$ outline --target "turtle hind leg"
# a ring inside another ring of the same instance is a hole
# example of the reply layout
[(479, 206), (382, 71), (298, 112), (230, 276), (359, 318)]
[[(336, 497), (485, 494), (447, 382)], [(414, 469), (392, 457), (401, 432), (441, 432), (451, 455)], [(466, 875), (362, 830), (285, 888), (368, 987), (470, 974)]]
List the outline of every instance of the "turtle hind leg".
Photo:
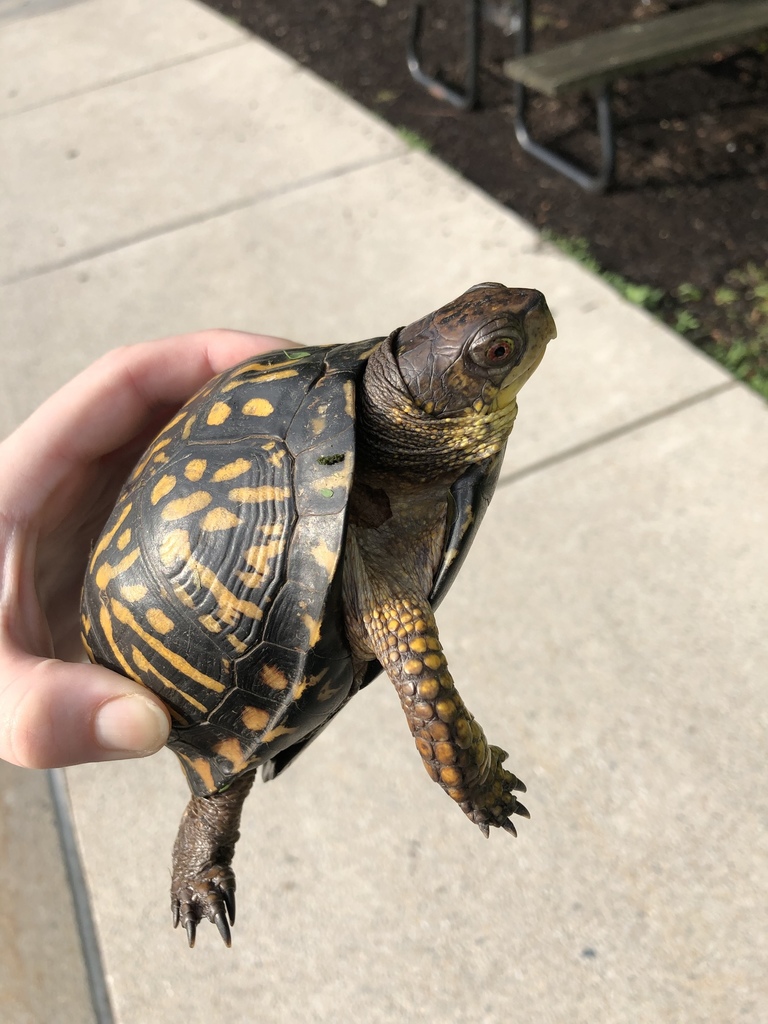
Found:
[(231, 866), (237, 840), (243, 804), (253, 784), (255, 771), (236, 779), (225, 791), (203, 797), (192, 796), (185, 810), (174, 845), (171, 893), (171, 908), (174, 928), (181, 923), (185, 929), (190, 947), (194, 946), (197, 925), (204, 917), (215, 924), (226, 945), (231, 946), (230, 928), (235, 919), (235, 876)]

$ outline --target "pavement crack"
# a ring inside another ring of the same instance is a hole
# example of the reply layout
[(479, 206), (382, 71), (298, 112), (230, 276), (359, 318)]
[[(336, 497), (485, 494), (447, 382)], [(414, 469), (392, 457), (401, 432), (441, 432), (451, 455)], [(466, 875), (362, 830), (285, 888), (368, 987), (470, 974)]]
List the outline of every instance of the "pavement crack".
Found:
[(84, 963), (88, 980), (92, 1005), (97, 1024), (115, 1024), (113, 1016), (96, 927), (94, 922), (85, 875), (78, 848), (64, 769), (54, 769), (47, 772), (54, 813), (65, 868), (71, 892)]
[(397, 159), (402, 159), (402, 151), (394, 151), (386, 154), (350, 162), (296, 181), (286, 186), (281, 186), (222, 203), (213, 208), (184, 216), (154, 226), (130, 236), (114, 239), (99, 246), (87, 247), (62, 258), (33, 266), (0, 277), (0, 286), (16, 284), (80, 264), (99, 257), (123, 250), (183, 229), (214, 220), (220, 217), (311, 188), (325, 182)]
[(670, 417), (737, 387), (740, 382), (735, 380), (728, 380), (626, 423), (564, 450), (501, 477), (496, 488), (503, 487), (562, 463), (569, 461), (588, 451), (603, 446), (655, 423)]
[(1, 113), (0, 121), (32, 112), (91, 93), (97, 92), (179, 66), (245, 45), (252, 43), (252, 38), (244, 37), (215, 45), (195, 52), (145, 66), (132, 72), (128, 72), (60, 94), (54, 97)]

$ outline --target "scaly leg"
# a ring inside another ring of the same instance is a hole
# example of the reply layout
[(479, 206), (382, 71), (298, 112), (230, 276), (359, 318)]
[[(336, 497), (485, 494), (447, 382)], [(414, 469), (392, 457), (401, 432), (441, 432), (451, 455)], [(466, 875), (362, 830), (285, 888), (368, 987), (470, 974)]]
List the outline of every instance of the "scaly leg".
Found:
[(231, 865), (237, 840), (243, 803), (253, 785), (255, 771), (239, 778), (225, 791), (204, 797), (192, 796), (184, 813), (174, 845), (171, 896), (171, 905), (174, 928), (181, 922), (186, 931), (190, 947), (194, 946), (197, 923), (205, 917), (216, 925), (226, 945), (231, 946), (230, 926), (235, 922), (235, 877)]
[(427, 771), (487, 837), (491, 825), (500, 827), (514, 835), (518, 834), (510, 818), (513, 812), (529, 818), (528, 810), (516, 800), (514, 792), (525, 792), (525, 787), (513, 774), (501, 767), (508, 755), (498, 747), (489, 745), (482, 729), (465, 706), (448, 671), (431, 608), (426, 600), (418, 598), (394, 598), (363, 614), (363, 622), (377, 656), (395, 685), (418, 749)]

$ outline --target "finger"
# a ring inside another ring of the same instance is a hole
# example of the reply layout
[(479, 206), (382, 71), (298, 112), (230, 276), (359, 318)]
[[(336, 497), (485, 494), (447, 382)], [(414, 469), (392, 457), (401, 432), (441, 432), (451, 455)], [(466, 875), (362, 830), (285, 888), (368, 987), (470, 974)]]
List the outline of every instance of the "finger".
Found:
[(25, 506), (25, 496), (36, 507), (72, 470), (121, 447), (148, 425), (160, 409), (181, 404), (211, 377), (251, 355), (294, 344), (283, 339), (221, 330), (179, 336), (111, 351), (74, 378), (39, 407), (5, 442), (4, 460), (10, 465), (5, 481), (19, 481), (15, 490)]
[(0, 757), (23, 767), (48, 768), (91, 762), (143, 756), (156, 752), (167, 740), (170, 720), (162, 704), (145, 688), (100, 666), (24, 657), (10, 685), (6, 687), (0, 699)]

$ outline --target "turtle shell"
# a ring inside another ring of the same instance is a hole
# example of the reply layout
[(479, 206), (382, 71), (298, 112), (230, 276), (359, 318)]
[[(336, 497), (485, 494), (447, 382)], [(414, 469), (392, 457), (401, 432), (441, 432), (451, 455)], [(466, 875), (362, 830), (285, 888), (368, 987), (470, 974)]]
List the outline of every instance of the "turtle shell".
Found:
[[(275, 352), (241, 364), (210, 381), (159, 434), (132, 473), (91, 556), (83, 593), (82, 633), (90, 658), (149, 687), (165, 701), (174, 722), (168, 745), (178, 754), (193, 793), (201, 796), (225, 789), (237, 777), (262, 765), (265, 779), (277, 775), (341, 708), (353, 693), (354, 677), (342, 606), (342, 570), (348, 503), (355, 467), (355, 396), (368, 356), (384, 338), (359, 343)], [(465, 473), (453, 486), (453, 514), (430, 598), (436, 605), (450, 586), (493, 492), (502, 453)], [(371, 661), (360, 684), (367, 685), (382, 669)]]

